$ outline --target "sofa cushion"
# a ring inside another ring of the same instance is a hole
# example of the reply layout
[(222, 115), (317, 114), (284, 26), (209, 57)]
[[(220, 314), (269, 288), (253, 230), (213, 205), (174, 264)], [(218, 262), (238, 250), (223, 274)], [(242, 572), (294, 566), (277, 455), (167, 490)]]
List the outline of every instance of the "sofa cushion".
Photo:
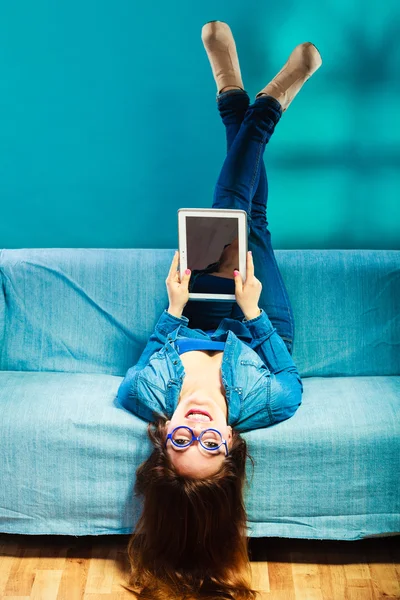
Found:
[[(1, 432), (0, 459), (2, 482), (0, 489), (0, 530), (5, 533), (77, 535), (126, 534), (133, 531), (141, 509), (141, 500), (134, 497), (135, 468), (151, 454), (151, 444), (147, 437), (147, 423), (120, 406), (115, 395), (123, 378), (106, 374), (2, 371), (0, 375), (0, 416)], [(400, 393), (400, 377), (388, 376), (364, 377), (304, 378), (303, 403), (292, 418), (267, 428), (243, 433), (255, 462), (254, 479), (250, 461), (246, 464), (250, 487), (244, 487), (250, 537), (274, 536), (298, 538), (356, 540), (367, 536), (400, 531), (398, 481), (400, 448), (399, 423)]]

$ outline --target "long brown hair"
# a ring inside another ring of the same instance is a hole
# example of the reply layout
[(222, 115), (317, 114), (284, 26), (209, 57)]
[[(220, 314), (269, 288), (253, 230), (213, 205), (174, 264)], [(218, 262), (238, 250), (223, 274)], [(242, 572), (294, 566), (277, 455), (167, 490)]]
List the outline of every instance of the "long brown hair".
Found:
[(243, 489), (246, 473), (246, 457), (249, 457), (254, 467), (254, 462), (247, 449), (246, 441), (233, 429), (229, 453), (218, 472), (208, 478), (198, 479), (178, 474), (165, 447), (167, 417), (156, 413), (154, 423), (149, 423), (147, 431), (154, 448), (149, 458), (139, 466), (136, 472), (135, 494), (144, 496), (143, 510), (127, 548), (130, 567), (129, 587), (123, 586), (141, 600), (255, 600), (259, 593), (251, 588), (251, 570), (248, 553), (248, 544), (245, 506), (243, 500)]

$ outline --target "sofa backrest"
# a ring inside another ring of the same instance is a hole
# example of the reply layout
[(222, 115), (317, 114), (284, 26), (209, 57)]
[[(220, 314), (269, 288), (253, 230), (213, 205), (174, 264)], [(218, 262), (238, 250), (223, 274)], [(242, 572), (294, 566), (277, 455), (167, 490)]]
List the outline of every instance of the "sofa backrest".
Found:
[[(0, 370), (102, 373), (123, 377), (129, 367), (136, 363), (163, 310), (169, 306), (165, 282), (175, 250), (161, 249), (101, 249), (37, 248), (31, 249), (4, 249), (0, 251)], [(317, 376), (400, 375), (400, 250), (276, 250), (275, 255), (291, 300), (295, 319), (295, 332), (293, 358), (302, 377)]]

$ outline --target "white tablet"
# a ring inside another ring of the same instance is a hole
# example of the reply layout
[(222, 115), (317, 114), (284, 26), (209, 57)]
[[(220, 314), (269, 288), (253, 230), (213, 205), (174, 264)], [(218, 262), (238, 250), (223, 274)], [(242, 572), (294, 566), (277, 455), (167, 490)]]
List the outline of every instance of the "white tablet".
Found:
[(246, 278), (246, 259), (248, 247), (248, 235), (247, 214), (245, 210), (229, 209), (210, 209), (182, 208), (178, 210), (179, 269), (182, 274), (187, 268), (191, 269), (191, 276), (189, 284), (189, 299), (198, 300), (215, 300), (230, 301), (235, 300), (235, 285), (233, 273), (234, 268), (239, 270), (244, 282)]

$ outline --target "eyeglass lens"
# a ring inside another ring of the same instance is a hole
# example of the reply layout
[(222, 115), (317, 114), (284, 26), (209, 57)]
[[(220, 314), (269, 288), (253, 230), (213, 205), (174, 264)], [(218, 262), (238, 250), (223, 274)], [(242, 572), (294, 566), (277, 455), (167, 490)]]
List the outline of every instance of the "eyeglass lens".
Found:
[[(200, 440), (200, 446), (208, 452), (218, 452), (222, 441), (222, 435), (216, 431), (208, 429), (203, 431)], [(185, 427), (178, 427), (173, 434), (172, 438), (174, 445), (177, 449), (181, 448), (185, 448), (191, 444), (192, 436), (191, 431)]]

